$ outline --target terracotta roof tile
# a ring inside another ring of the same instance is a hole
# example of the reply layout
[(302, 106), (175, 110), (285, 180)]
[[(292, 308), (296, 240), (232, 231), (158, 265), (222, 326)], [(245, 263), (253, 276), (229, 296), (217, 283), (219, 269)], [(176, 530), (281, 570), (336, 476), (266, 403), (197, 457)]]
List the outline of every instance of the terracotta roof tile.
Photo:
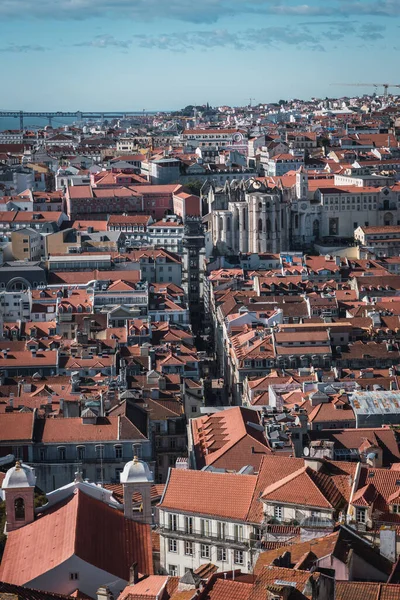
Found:
[(258, 414), (253, 410), (241, 407), (233, 407), (217, 413), (200, 417), (191, 421), (194, 447), (195, 447), (197, 468), (201, 468), (206, 465), (213, 465), (218, 467), (237, 471), (248, 464), (258, 468), (262, 455), (270, 452), (264, 433), (257, 428), (260, 423)]
[(200, 598), (207, 598), (207, 600), (249, 600), (253, 585), (247, 582), (238, 581), (230, 579), (223, 579), (214, 576), (206, 585), (204, 592), (200, 594)]
[(2, 582), (0, 582), (0, 598), (11, 600), (13, 597), (16, 600), (68, 600), (72, 597), (63, 595), (25, 587)]
[(140, 573), (152, 573), (152, 563), (150, 527), (126, 518), (122, 513), (101, 501), (97, 500), (79, 490), (62, 503), (57, 505), (31, 524), (9, 533), (0, 569), (0, 580), (19, 585), (23, 585), (55, 567), (74, 555), (91, 564), (122, 579), (129, 580), (130, 566), (137, 561)]
[(375, 582), (360, 582), (338, 581), (336, 583), (336, 600), (398, 600), (400, 597), (400, 584), (390, 584)]
[(34, 413), (5, 413), (0, 415), (0, 439), (2, 442), (18, 440), (32, 440), (34, 423)]
[(41, 440), (45, 443), (64, 443), (71, 442), (112, 441), (122, 439), (145, 439), (145, 437), (125, 416), (117, 417), (99, 417), (96, 424), (85, 424), (81, 418), (55, 419), (46, 419)]
[[(257, 479), (256, 475), (241, 475), (237, 474), (187, 470), (171, 469), (164, 494), (160, 504), (160, 508), (201, 514), (241, 521), (245, 521), (250, 507)], [(240, 486), (241, 493), (237, 494), (238, 486)]]

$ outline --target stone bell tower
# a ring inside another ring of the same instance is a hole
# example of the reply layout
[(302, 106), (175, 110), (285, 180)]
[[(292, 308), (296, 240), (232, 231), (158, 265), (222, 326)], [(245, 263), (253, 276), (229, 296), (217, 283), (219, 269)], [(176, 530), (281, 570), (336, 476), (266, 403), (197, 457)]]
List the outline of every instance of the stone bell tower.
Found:
[[(126, 517), (136, 521), (148, 524), (152, 524), (151, 489), (153, 482), (152, 474), (146, 462), (140, 460), (135, 455), (134, 459), (126, 464), (120, 476), (120, 481), (123, 487), (123, 493), (124, 513)], [(139, 499), (139, 507), (136, 506)]]
[(296, 174), (296, 197), (299, 201), (300, 199), (306, 200), (308, 197), (308, 174), (304, 167), (300, 167)]
[(4, 491), (6, 507), (6, 529), (7, 533), (20, 528), (34, 521), (34, 495), (36, 480), (34, 469), (16, 460), (16, 465), (7, 471), (6, 475), (3, 481), (2, 488)]

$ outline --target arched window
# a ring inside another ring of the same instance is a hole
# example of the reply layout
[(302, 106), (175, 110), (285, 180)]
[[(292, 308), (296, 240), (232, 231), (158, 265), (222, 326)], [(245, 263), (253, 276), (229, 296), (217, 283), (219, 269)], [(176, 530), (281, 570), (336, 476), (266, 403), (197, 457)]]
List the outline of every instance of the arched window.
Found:
[(231, 220), (229, 216), (227, 219), (227, 231), (230, 232), (231, 230)]
[(25, 503), (23, 498), (20, 497), (15, 499), (14, 503), (14, 507), (15, 519), (18, 520), (24, 520), (25, 518)]
[(246, 230), (246, 213), (247, 212), (243, 211), (243, 230)]
[(262, 202), (259, 202), (258, 208), (261, 209), (262, 209)]
[(389, 226), (393, 224), (393, 215), (390, 213), (386, 213), (384, 216), (384, 224), (385, 226)]
[(269, 232), (271, 231), (271, 222), (269, 218), (268, 218), (266, 222), (266, 231)]
[(263, 228), (262, 219), (259, 219), (258, 224), (258, 231), (261, 232), (263, 231)]
[(132, 511), (135, 512), (143, 512), (143, 497), (141, 493), (139, 491), (135, 491), (132, 495)]
[(142, 448), (141, 444), (133, 444), (132, 447), (133, 455), (139, 458), (143, 457), (142, 456)]

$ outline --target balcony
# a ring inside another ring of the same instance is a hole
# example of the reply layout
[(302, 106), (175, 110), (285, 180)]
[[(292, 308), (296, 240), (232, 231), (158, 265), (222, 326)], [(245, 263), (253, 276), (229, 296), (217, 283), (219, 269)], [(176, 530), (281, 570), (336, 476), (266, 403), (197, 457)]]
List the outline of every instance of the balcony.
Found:
[(187, 447), (173, 447), (175, 448), (168, 446), (156, 446), (156, 453), (159, 454), (168, 453), (173, 454), (177, 454), (179, 455), (187, 453)]
[(132, 457), (118, 458), (103, 458), (103, 461), (99, 458), (84, 458), (80, 459), (75, 457), (76, 458), (70, 458), (68, 457), (64, 459), (54, 458), (48, 458), (41, 460), (36, 458), (32, 461), (27, 461), (35, 468), (40, 468), (47, 465), (65, 465), (63, 466), (72, 465), (85, 465), (98, 464), (99, 468), (102, 464), (104, 466), (108, 464), (118, 464), (120, 463), (124, 465)]
[(206, 534), (194, 528), (187, 529), (181, 528), (172, 529), (163, 525), (160, 529), (161, 534), (169, 538), (176, 539), (219, 545), (225, 545), (231, 548), (239, 550), (247, 550), (254, 541), (249, 539), (239, 538), (227, 535), (219, 536), (214, 533)]

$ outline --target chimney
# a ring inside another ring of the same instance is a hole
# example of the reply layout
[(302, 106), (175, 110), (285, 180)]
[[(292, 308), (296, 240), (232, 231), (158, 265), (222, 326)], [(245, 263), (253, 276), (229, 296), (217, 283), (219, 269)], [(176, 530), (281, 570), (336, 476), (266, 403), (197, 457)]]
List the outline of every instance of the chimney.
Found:
[(105, 585), (98, 588), (97, 593), (97, 600), (113, 600), (113, 596), (109, 588)]
[(149, 349), (149, 358), (151, 361), (151, 365), (150, 367), (151, 369), (154, 368), (155, 364), (155, 350), (153, 347)]
[(31, 356), (34, 358), (36, 358), (36, 348), (32, 348), (31, 351)]
[(6, 359), (8, 356), (8, 349), (4, 349), (3, 352), (3, 357)]
[(138, 566), (137, 562), (134, 562), (130, 568), (129, 585), (133, 585), (137, 583), (138, 581)]
[(396, 552), (396, 529), (391, 527), (385, 527), (380, 530), (380, 554), (391, 562), (395, 562), (397, 557)]

